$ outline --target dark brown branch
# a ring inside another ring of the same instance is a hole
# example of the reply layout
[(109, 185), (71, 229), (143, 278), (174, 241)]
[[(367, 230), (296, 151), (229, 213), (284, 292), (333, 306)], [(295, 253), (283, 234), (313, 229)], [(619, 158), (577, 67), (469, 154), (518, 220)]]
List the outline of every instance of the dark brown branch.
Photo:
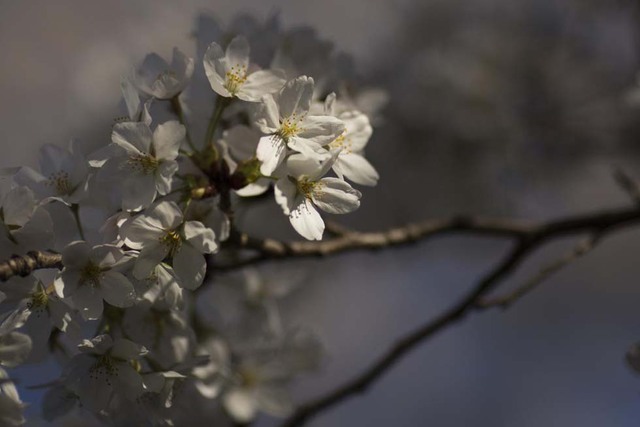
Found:
[(0, 263), (0, 281), (6, 281), (14, 276), (20, 276), (24, 277), (39, 269), (46, 269), (50, 268), (63, 269), (62, 258), (61, 254), (39, 251), (31, 251), (23, 256), (14, 256), (7, 261)]
[(613, 176), (618, 185), (626, 192), (634, 203), (640, 204), (640, 186), (636, 180), (635, 180), (622, 169), (617, 169), (613, 171)]
[(287, 242), (268, 238), (264, 239), (257, 238), (238, 232), (233, 247), (250, 250), (258, 254), (234, 261), (214, 265), (218, 270), (228, 270), (235, 269), (269, 260), (325, 256), (358, 250), (377, 250), (422, 241), (435, 236), (454, 233), (461, 233), (510, 238), (527, 238), (533, 235), (550, 235), (559, 236), (576, 233), (587, 232), (640, 220), (640, 210), (636, 208), (627, 208), (571, 217), (550, 222), (532, 222), (483, 218), (457, 217), (446, 219), (431, 219), (379, 232), (357, 232), (338, 225), (331, 225), (330, 231), (335, 236), (322, 241), (301, 241)]
[[(531, 252), (548, 240), (565, 235), (587, 232), (601, 236), (619, 227), (640, 222), (640, 212), (636, 209), (603, 212), (598, 214), (581, 216), (535, 225), (512, 227), (498, 227), (499, 231), (510, 230), (507, 234), (516, 238), (516, 243), (504, 259), (477, 283), (462, 300), (426, 324), (410, 333), (400, 340), (387, 352), (360, 375), (317, 398), (301, 405), (289, 419), (285, 420), (281, 427), (293, 427), (302, 425), (312, 417), (354, 395), (362, 393), (396, 363), (417, 346), (447, 327), (461, 320), (472, 311), (493, 307), (479, 305), (480, 301), (518, 267)], [(449, 224), (448, 227), (433, 228), (433, 229), (455, 231), (460, 230), (460, 224)], [(493, 230), (494, 224), (488, 229), (484, 227), (476, 227), (471, 230), (488, 231)]]
[(579, 242), (573, 249), (544, 267), (534, 276), (524, 284), (508, 294), (479, 301), (476, 305), (480, 308), (488, 308), (494, 306), (504, 309), (508, 308), (514, 303), (532, 291), (547, 279), (567, 266), (576, 260), (592, 251), (596, 246), (600, 239), (598, 235), (592, 235)]

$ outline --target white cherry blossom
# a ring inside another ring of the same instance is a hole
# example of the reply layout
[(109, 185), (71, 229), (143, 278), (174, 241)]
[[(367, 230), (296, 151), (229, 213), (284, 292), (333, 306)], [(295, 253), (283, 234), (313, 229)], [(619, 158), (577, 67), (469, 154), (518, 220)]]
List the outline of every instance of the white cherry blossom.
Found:
[(96, 319), (101, 316), (103, 309), (103, 299), (113, 306), (120, 307), (129, 307), (135, 302), (135, 292), (132, 284), (124, 274), (117, 270), (117, 264), (123, 261), (124, 253), (120, 248), (112, 245), (100, 245), (92, 247), (84, 241), (77, 241), (67, 245), (62, 254), (64, 269), (54, 283), (56, 291), (60, 297), (65, 299), (71, 297), (74, 305), (85, 319)]
[(249, 61), (250, 48), (247, 39), (242, 36), (236, 36), (229, 44), (224, 53), (221, 46), (214, 42), (209, 45), (204, 57), (204, 66), (207, 77), (212, 88), (215, 92), (224, 97), (236, 97), (244, 101), (259, 102), (263, 95), (278, 91), (285, 84), (284, 73), (272, 70), (254, 70)]
[(126, 222), (121, 229), (121, 233), (125, 238), (125, 244), (133, 249), (141, 251), (136, 261), (133, 273), (136, 278), (141, 279), (147, 278), (155, 267), (166, 258), (172, 258), (172, 265), (181, 286), (193, 290), (202, 284), (206, 270), (206, 262), (203, 254), (215, 252), (217, 248), (214, 231), (205, 227), (200, 221), (185, 221), (181, 209), (173, 202), (161, 202), (131, 220)]
[(55, 200), (61, 201), (69, 205), (77, 203), (86, 197), (87, 184), (89, 175), (89, 164), (85, 157), (76, 150), (67, 150), (51, 144), (45, 144), (40, 150), (39, 155), (40, 173), (28, 167), (22, 167), (13, 178), (18, 184), (30, 187), (40, 199)]
[(134, 81), (139, 90), (146, 94), (154, 97), (158, 99), (170, 99), (182, 92), (189, 82), (194, 70), (194, 59), (188, 57), (178, 49), (174, 47), (172, 61), (170, 65), (161, 57), (154, 53), (147, 55), (142, 64), (134, 73)]
[(261, 131), (267, 135), (261, 138), (257, 147), (257, 157), (262, 163), (261, 169), (262, 175), (270, 176), (284, 160), (287, 154), (287, 147), (308, 157), (319, 158), (324, 146), (338, 138), (344, 130), (344, 125), (341, 120), (330, 116), (315, 116), (309, 115), (314, 87), (314, 82), (312, 78), (305, 76), (301, 76), (286, 83), (277, 95), (265, 95), (255, 113), (256, 124)]
[(342, 134), (328, 145), (327, 147), (331, 153), (339, 152), (338, 156), (332, 168), (339, 178), (346, 178), (357, 184), (369, 186), (375, 186), (380, 176), (375, 169), (364, 156), (364, 149), (368, 142), (372, 134), (372, 129), (368, 117), (364, 114), (356, 110), (344, 111), (340, 113), (336, 113), (335, 103), (336, 99), (335, 94), (331, 94), (327, 97), (326, 106), (326, 113), (338, 117), (345, 125), (345, 129)]
[(114, 393), (132, 402), (145, 391), (141, 375), (132, 366), (131, 361), (136, 360), (147, 354), (147, 350), (142, 346), (124, 338), (113, 339), (108, 335), (100, 335), (90, 340), (85, 340), (79, 347), (80, 353), (70, 360), (65, 375), (65, 385), (77, 395), (83, 405), (96, 413), (107, 409)]
[(295, 230), (302, 236), (309, 240), (321, 240), (325, 227), (323, 219), (317, 209), (334, 214), (344, 214), (354, 211), (359, 207), (361, 194), (358, 190), (353, 189), (348, 183), (338, 178), (328, 177), (322, 178), (333, 165), (340, 152), (336, 152), (329, 158), (319, 163), (302, 155), (292, 155), (287, 161), (284, 176), (276, 182), (275, 193), (275, 199), (289, 219)]
[(129, 210), (139, 210), (152, 204), (158, 194), (165, 195), (171, 190), (172, 180), (178, 169), (177, 159), (180, 146), (185, 137), (186, 132), (184, 126), (176, 121), (169, 121), (157, 126), (153, 133), (147, 124), (139, 122), (128, 122), (115, 124), (112, 134), (112, 141), (118, 151), (115, 157), (107, 161), (100, 172), (100, 178), (106, 181), (122, 179), (122, 208)]

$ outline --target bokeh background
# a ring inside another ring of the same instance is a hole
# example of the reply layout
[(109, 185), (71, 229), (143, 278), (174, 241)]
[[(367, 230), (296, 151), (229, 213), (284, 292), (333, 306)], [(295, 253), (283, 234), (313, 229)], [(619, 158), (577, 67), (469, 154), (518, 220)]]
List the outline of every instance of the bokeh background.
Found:
[[(361, 0), (109, 1), (4, 1), (0, 1), (0, 147), (0, 167), (36, 164), (38, 146), (44, 143), (66, 144), (71, 137), (80, 139), (88, 151), (108, 142), (113, 118), (123, 115), (119, 87), (119, 77), (151, 50), (168, 57), (174, 45), (194, 55), (193, 31), (198, 13), (213, 13), (223, 24), (242, 12), (265, 18), (277, 12), (285, 28), (309, 24), (340, 50), (352, 56), (361, 80), (389, 91), (389, 99), (367, 154), (382, 175), (379, 186), (365, 191), (362, 209), (339, 220), (360, 230), (374, 230), (424, 218), (463, 213), (539, 220), (627, 205), (631, 202), (612, 180), (613, 168), (623, 168), (640, 179), (640, 94), (635, 88), (640, 62), (640, 14), (635, 2), (568, 0)], [(640, 338), (640, 230), (629, 229), (609, 237), (592, 253), (574, 263), (509, 310), (474, 314), (411, 353), (363, 395), (347, 401), (313, 420), (309, 426), (637, 426), (640, 421), (640, 379), (624, 363), (625, 350)], [(357, 253), (295, 264), (307, 270), (307, 280), (284, 304), (288, 322), (310, 325), (323, 337), (328, 356), (322, 370), (295, 383), (296, 400), (310, 398), (357, 374), (398, 338), (454, 303), (508, 248), (499, 240), (448, 235), (409, 247), (374, 253)], [(536, 252), (508, 284), (517, 285), (577, 242), (566, 238)], [(16, 370), (23, 386), (55, 378), (52, 366)], [(254, 213), (274, 219), (273, 232), (294, 238), (272, 202)], [(34, 402), (28, 412), (36, 414), (40, 391), (22, 389), (25, 400)], [(258, 425), (275, 425), (274, 420), (263, 417)]]

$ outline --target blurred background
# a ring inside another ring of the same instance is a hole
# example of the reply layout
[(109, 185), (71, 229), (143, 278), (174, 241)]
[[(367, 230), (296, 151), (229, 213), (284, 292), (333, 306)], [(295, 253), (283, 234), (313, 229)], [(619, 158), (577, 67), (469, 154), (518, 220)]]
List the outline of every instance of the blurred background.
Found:
[[(505, 0), (337, 0), (133, 1), (4, 1), (0, 1), (0, 94), (0, 167), (37, 164), (37, 148), (46, 142), (65, 146), (70, 138), (79, 138), (88, 152), (109, 142), (113, 119), (124, 114), (119, 87), (120, 77), (152, 50), (168, 58), (174, 45), (195, 56), (194, 30), (200, 13), (207, 12), (227, 24), (240, 12), (266, 19), (278, 12), (284, 28), (310, 25), (339, 51), (352, 56), (355, 73), (364, 84), (384, 88), (389, 96), (366, 154), (382, 175), (378, 187), (365, 190), (361, 210), (338, 220), (361, 230), (375, 230), (422, 219), (462, 213), (541, 220), (631, 204), (611, 176), (617, 167), (640, 179), (640, 88), (636, 86), (636, 74), (640, 69), (640, 10), (633, 1)], [(637, 426), (640, 420), (640, 378), (625, 366), (624, 353), (640, 336), (640, 230), (631, 229), (609, 236), (594, 252), (572, 264), (509, 310), (478, 313), (446, 331), (408, 355), (365, 394), (349, 400), (313, 420), (309, 426)], [(449, 236), (386, 252), (344, 254), (328, 260), (294, 263), (307, 271), (308, 281), (284, 302), (287, 322), (309, 325), (322, 336), (329, 356), (321, 372), (303, 378), (294, 385), (298, 402), (313, 397), (360, 372), (398, 338), (454, 303), (509, 248), (501, 240)], [(515, 287), (577, 242), (564, 239), (537, 251), (508, 283)], [(272, 201), (248, 215), (274, 217), (274, 234), (295, 238)], [(54, 376), (48, 366), (19, 368), (23, 386)], [(22, 395), (37, 412), (39, 391), (26, 391)], [(276, 425), (273, 419), (262, 417), (257, 425)]]

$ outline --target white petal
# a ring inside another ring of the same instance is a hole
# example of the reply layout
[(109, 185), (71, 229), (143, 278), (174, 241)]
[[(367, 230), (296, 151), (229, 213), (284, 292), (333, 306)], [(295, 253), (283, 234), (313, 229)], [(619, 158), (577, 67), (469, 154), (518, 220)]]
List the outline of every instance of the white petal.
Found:
[(108, 271), (101, 277), (100, 286), (103, 298), (110, 304), (117, 307), (128, 307), (134, 304), (136, 295), (132, 284), (123, 274), (115, 271)]
[(144, 385), (141, 376), (133, 368), (129, 363), (117, 363), (118, 374), (114, 381), (114, 387), (116, 391), (124, 395), (128, 400), (134, 400), (144, 392)]
[(287, 144), (289, 148), (302, 154), (306, 157), (310, 158), (317, 161), (322, 159), (326, 150), (319, 144), (311, 140), (303, 138), (297, 136), (289, 137)]
[(173, 177), (179, 168), (177, 161), (173, 160), (166, 160), (161, 162), (156, 172), (155, 179), (156, 190), (160, 195), (164, 195), (168, 194), (171, 190), (173, 179)]
[(242, 423), (249, 423), (256, 415), (257, 410), (255, 401), (248, 390), (240, 389), (233, 389), (223, 395), (223, 403), (226, 410), (231, 416), (235, 420)]
[(137, 121), (141, 108), (141, 104), (139, 94), (137, 89), (129, 76), (122, 76), (120, 82), (121, 90), (128, 112), (129, 118), (134, 121)]
[(340, 114), (339, 118), (344, 122), (346, 130), (346, 142), (350, 150), (357, 153), (363, 150), (367, 144), (372, 134), (373, 130), (370, 124), (368, 117), (364, 114), (357, 111), (351, 111)]
[(247, 71), (249, 64), (249, 58), (250, 48), (247, 39), (243, 36), (237, 36), (231, 40), (231, 41), (227, 47), (225, 57), (227, 65), (227, 70), (231, 69), (231, 67), (238, 67)]
[(125, 122), (116, 124), (113, 128), (112, 135), (112, 141), (122, 147), (129, 152), (134, 151), (138, 151), (149, 154), (153, 136), (150, 129), (146, 124), (138, 122)]
[(62, 259), (63, 263), (67, 269), (83, 269), (90, 259), (90, 255), (91, 247), (84, 241), (73, 241), (62, 250)]
[(157, 159), (172, 160), (176, 159), (178, 156), (180, 146), (184, 139), (185, 139), (186, 131), (185, 127), (177, 121), (174, 120), (158, 125), (153, 134), (153, 146), (155, 150), (155, 156)]
[(3, 199), (2, 206), (2, 210), (4, 222), (5, 224), (9, 225), (24, 226), (31, 217), (36, 207), (36, 202), (34, 194), (29, 188), (22, 186), (10, 190)]
[(14, 367), (22, 363), (27, 359), (32, 347), (32, 343), (31, 339), (28, 335), (18, 332), (10, 332), (1, 336), (0, 337), (0, 365), (3, 365), (7, 367)]
[(239, 99), (252, 102), (256, 102), (260, 101), (263, 95), (276, 92), (281, 89), (285, 82), (284, 74), (281, 72), (273, 70), (259, 70), (249, 75), (245, 83), (240, 88), (237, 95)]
[(213, 230), (204, 226), (200, 221), (187, 221), (184, 225), (184, 233), (186, 238), (196, 249), (202, 253), (212, 253), (217, 250), (217, 244), (215, 240), (215, 234)]
[(353, 153), (341, 153), (333, 166), (335, 173), (340, 177), (344, 176), (350, 180), (357, 184), (369, 186), (375, 186), (379, 178), (379, 175), (373, 166), (361, 155)]
[(185, 54), (176, 47), (173, 48), (172, 56), (171, 69), (177, 74), (179, 79), (181, 82), (181, 87), (184, 88), (188, 82), (192, 75), (194, 70), (194, 59), (185, 55)]
[(157, 192), (155, 179), (154, 175), (138, 175), (126, 180), (123, 184), (122, 193), (122, 208), (126, 210), (131, 210), (133, 211), (145, 208), (151, 205), (155, 199)]
[(158, 218), (147, 215), (147, 213), (142, 213), (136, 217), (128, 220), (120, 227), (120, 234), (124, 237), (126, 245), (136, 250), (142, 249), (146, 244), (157, 243), (161, 237), (165, 234), (164, 227)]
[(253, 113), (253, 120), (258, 128), (264, 133), (270, 134), (271, 133), (276, 132), (280, 125), (280, 119), (279, 108), (273, 95), (267, 94), (262, 97), (262, 102), (251, 109)]
[(158, 218), (163, 227), (167, 230), (174, 229), (183, 222), (183, 215), (181, 210), (175, 202), (165, 202), (167, 201), (159, 203), (149, 211), (148, 215)]
[(266, 176), (270, 176), (282, 162), (286, 155), (286, 144), (282, 139), (275, 135), (269, 135), (261, 138), (258, 144), (256, 152), (257, 157), (262, 163), (260, 170), (261, 173)]
[(265, 193), (269, 188), (271, 184), (271, 180), (264, 178), (259, 178), (256, 182), (249, 184), (242, 188), (238, 190), (236, 190), (236, 194), (241, 197), (253, 197), (258, 196)]
[(186, 289), (193, 290), (201, 285), (206, 271), (206, 262), (204, 256), (192, 246), (185, 242), (173, 258), (173, 268), (179, 279), (180, 285)]
[(114, 357), (124, 360), (136, 359), (141, 356), (146, 354), (149, 352), (143, 346), (133, 342), (127, 339), (121, 338), (117, 338), (114, 342), (112, 347), (109, 353)]
[(291, 116), (295, 113), (299, 117), (305, 115), (309, 110), (313, 96), (314, 82), (312, 78), (305, 76), (301, 76), (286, 83), (279, 93), (278, 100), (280, 115), (283, 119)]
[(80, 313), (85, 320), (92, 320), (97, 319), (102, 315), (103, 307), (103, 300), (101, 292), (92, 286), (87, 285), (83, 285), (78, 287), (78, 288), (71, 298), (75, 306), (80, 312)]
[(298, 200), (295, 209), (292, 210), (289, 215), (289, 220), (296, 231), (302, 236), (309, 240), (321, 240), (325, 226), (321, 216), (311, 202), (311, 201), (303, 196), (298, 196)]
[(286, 177), (278, 180), (274, 188), (274, 194), (276, 203), (281, 207), (285, 215), (289, 215), (291, 211), (295, 208), (296, 197), (297, 193), (297, 189), (296, 184), (291, 181), (288, 177)]
[(144, 247), (136, 260), (133, 271), (133, 275), (136, 279), (143, 280), (148, 278), (154, 270), (157, 265), (168, 255), (169, 249), (167, 245), (158, 242)]
[(93, 247), (89, 253), (89, 257), (92, 263), (102, 268), (107, 268), (112, 266), (116, 263), (121, 260), (124, 255), (123, 251), (116, 246), (112, 245), (100, 245)]
[(203, 61), (206, 75), (213, 90), (220, 95), (226, 97), (231, 97), (231, 95), (225, 86), (225, 78), (226, 68), (224, 62), (224, 53), (222, 49), (216, 42), (210, 44), (205, 54)]
[(338, 178), (324, 178), (319, 181), (318, 185), (312, 193), (312, 200), (318, 207), (326, 212), (336, 214), (342, 214), (351, 212), (357, 209), (360, 205), (361, 193), (353, 188), (346, 182)]
[(340, 136), (345, 131), (345, 125), (340, 119), (329, 116), (309, 116), (302, 122), (302, 129), (298, 134), (298, 136), (312, 141), (320, 145), (325, 145), (330, 143)]

